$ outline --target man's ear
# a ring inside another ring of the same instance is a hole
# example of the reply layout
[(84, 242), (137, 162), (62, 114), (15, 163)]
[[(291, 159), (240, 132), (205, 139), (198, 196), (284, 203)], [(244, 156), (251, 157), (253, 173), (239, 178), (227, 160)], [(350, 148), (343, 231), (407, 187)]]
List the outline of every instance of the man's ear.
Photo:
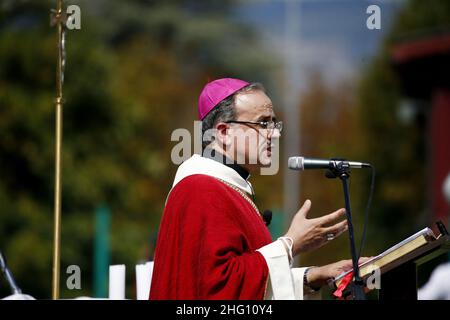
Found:
[(216, 140), (218, 144), (224, 148), (224, 147), (229, 145), (231, 142), (231, 140), (228, 133), (229, 125), (223, 122), (218, 122), (215, 127), (216, 131)]

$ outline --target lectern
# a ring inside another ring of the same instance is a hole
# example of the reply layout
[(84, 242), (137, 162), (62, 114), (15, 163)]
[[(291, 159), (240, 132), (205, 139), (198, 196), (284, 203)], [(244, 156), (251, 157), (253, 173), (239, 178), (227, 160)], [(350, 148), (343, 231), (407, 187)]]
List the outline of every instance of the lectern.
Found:
[[(379, 300), (417, 300), (417, 290), (420, 284), (418, 280), (422, 273), (427, 269), (431, 270), (439, 264), (447, 260), (446, 255), (450, 250), (450, 239), (447, 230), (442, 226), (440, 235), (436, 237), (431, 229), (425, 228), (410, 237), (395, 245), (379, 255), (360, 265), (360, 273), (363, 280), (367, 287), (371, 287), (372, 281), (378, 277), (378, 296)], [(334, 279), (334, 287), (339, 288), (338, 290), (343, 297), (348, 297), (349, 291), (349, 287), (345, 288), (352, 277), (352, 270), (342, 274)]]
[(379, 300), (417, 300), (418, 279), (420, 267), (430, 264), (436, 267), (441, 257), (449, 252), (450, 248), (450, 240), (447, 234), (418, 248), (402, 257), (396, 261), (386, 266), (385, 270), (382, 269), (381, 280), (381, 287), (379, 291)]

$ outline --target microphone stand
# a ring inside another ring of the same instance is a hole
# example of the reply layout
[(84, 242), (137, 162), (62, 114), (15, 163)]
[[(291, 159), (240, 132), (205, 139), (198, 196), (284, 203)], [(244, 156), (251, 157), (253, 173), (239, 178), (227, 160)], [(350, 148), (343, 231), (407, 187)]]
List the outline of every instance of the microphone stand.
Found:
[(22, 292), (20, 288), (17, 285), (8, 267), (7, 266), (6, 260), (2, 253), (0, 251), (0, 270), (1, 272), (4, 276), (10, 287), (13, 294), (21, 294)]
[(326, 171), (326, 178), (338, 178), (342, 181), (342, 185), (344, 194), (347, 222), (348, 222), (348, 228), (352, 260), (353, 268), (353, 272), (354, 276), (351, 285), (351, 289), (353, 300), (366, 300), (364, 289), (365, 284), (360, 274), (355, 245), (354, 234), (351, 211), (350, 203), (349, 190), (348, 180), (350, 177), (350, 166), (348, 162), (344, 160), (340, 159), (332, 159), (335, 160), (341, 160), (339, 161), (332, 161), (333, 167)]

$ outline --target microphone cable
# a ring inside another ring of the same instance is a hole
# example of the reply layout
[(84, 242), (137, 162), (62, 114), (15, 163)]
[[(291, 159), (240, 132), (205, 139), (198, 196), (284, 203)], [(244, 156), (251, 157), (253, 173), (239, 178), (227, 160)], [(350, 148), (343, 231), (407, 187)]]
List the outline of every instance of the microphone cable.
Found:
[(370, 207), (371, 207), (374, 190), (375, 184), (375, 173), (376, 171), (374, 166), (370, 165), (371, 175), (371, 182), (368, 200), (365, 210), (364, 224), (362, 237), (361, 240), (359, 251), (357, 256), (357, 260), (358, 262), (360, 258), (365, 244), (367, 233), (368, 222), (369, 216)]

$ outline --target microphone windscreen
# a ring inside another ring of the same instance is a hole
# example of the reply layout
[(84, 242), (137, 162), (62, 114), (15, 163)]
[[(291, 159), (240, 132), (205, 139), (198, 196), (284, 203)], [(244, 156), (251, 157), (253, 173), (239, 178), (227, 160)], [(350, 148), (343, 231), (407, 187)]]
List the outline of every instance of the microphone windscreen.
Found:
[(289, 169), (298, 170), (304, 170), (303, 159), (303, 157), (290, 157), (288, 160), (288, 167)]

